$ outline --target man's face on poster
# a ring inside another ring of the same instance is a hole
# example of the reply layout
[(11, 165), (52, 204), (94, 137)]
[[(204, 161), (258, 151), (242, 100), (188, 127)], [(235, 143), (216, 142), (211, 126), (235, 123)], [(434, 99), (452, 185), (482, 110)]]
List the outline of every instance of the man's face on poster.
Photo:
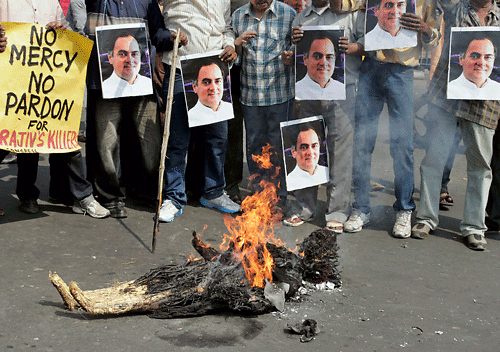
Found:
[(472, 40), (470, 43), (463, 58), (460, 54), (459, 61), (462, 67), (465, 78), (474, 83), (479, 88), (484, 84), (492, 72), (495, 59), (495, 50), (492, 42), (488, 39), (484, 39), (480, 40)]
[(119, 37), (115, 42), (112, 55), (108, 55), (109, 62), (113, 65), (114, 71), (117, 76), (125, 80), (130, 84), (133, 84), (139, 72), (140, 68), (141, 56), (139, 46), (137, 42), (133, 36), (129, 36), (125, 37)]
[(333, 43), (330, 39), (324, 38), (326, 39), (317, 39), (312, 42), (309, 52), (304, 58), (304, 64), (307, 68), (307, 72), (310, 78), (324, 88), (333, 74), (335, 66), (335, 51)]
[(384, 30), (391, 33), (397, 33), (400, 26), (399, 24), (399, 20), (402, 14), (406, 12), (406, 0), (382, 0), (378, 9), (376, 7), (374, 13), (378, 20), (379, 26)]
[(297, 143), (295, 148), (292, 148), (292, 155), (296, 160), (298, 167), (303, 170), (307, 172), (311, 175), (313, 175), (315, 170), (318, 163), (320, 152), (320, 146), (319, 139), (317, 133), (312, 129), (308, 129), (310, 130), (300, 132), (297, 138)]
[(194, 91), (198, 96), (199, 102), (215, 111), (217, 110), (221, 101), (223, 94), (223, 78), (221, 70), (215, 63), (210, 65), (201, 67), (198, 74), (197, 82), (193, 85)]

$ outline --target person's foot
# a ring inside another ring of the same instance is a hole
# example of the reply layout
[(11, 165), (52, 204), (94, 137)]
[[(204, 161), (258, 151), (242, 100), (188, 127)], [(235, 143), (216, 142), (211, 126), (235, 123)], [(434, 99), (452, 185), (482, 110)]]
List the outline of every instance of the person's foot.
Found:
[(333, 232), (337, 234), (339, 234), (343, 233), (344, 226), (341, 222), (330, 220), (332, 221), (327, 221), (326, 225), (326, 229)]
[(414, 225), (411, 231), (411, 237), (414, 238), (419, 239), (423, 239), (427, 237), (431, 231), (431, 228), (427, 225), (423, 223), (416, 223), (418, 224)]
[(73, 206), (74, 202), (73, 199), (68, 199), (60, 197), (56, 197), (49, 195), (48, 201), (53, 204), (62, 204), (68, 206)]
[(468, 247), (473, 250), (482, 251), (484, 251), (486, 247), (487, 243), (485, 239), (485, 236), (481, 234), (472, 234), (465, 237), (465, 242)]
[(358, 232), (362, 230), (363, 226), (369, 224), (370, 218), (370, 213), (366, 214), (357, 209), (354, 209), (348, 219), (344, 224), (344, 229), (346, 232), (353, 233)]
[(301, 219), (297, 214), (293, 214), (293, 215), (283, 220), (283, 224), (290, 227), (297, 227), (303, 224), (304, 224), (304, 220)]
[(200, 202), (204, 207), (213, 208), (226, 213), (235, 213), (241, 211), (240, 205), (234, 202), (229, 198), (225, 192), (220, 196), (216, 198), (208, 200), (202, 196), (200, 199)]
[(36, 199), (30, 199), (22, 201), (21, 200), (21, 204), (19, 206), (19, 210), (24, 213), (31, 214), (35, 214), (39, 212), (40, 210), (39, 206)]
[(13, 153), (11, 152), (3, 159), (1, 163), (4, 164), (13, 164), (17, 163), (17, 153)]
[(171, 222), (174, 220), (175, 216), (181, 215), (183, 212), (182, 208), (180, 209), (179, 209), (175, 206), (171, 200), (164, 200), (161, 206), (158, 220), (161, 222)]
[(370, 188), (372, 192), (379, 191), (383, 191), (385, 188), (386, 187), (381, 184), (373, 181), (370, 181)]
[(89, 196), (80, 201), (75, 200), (72, 209), (73, 212), (79, 214), (87, 214), (94, 218), (99, 218), (97, 219), (104, 218), (110, 216), (110, 211), (99, 204), (91, 194)]
[(110, 216), (114, 218), (126, 218), (127, 216), (127, 212), (125, 208), (125, 205), (123, 201), (117, 200), (118, 201), (113, 201), (102, 205), (110, 211)]
[(411, 233), (411, 218), (412, 210), (401, 210), (396, 213), (396, 220), (393, 229), (393, 237), (398, 238), (406, 238), (410, 237)]
[(444, 192), (440, 194), (440, 207), (441, 205), (448, 206), (453, 206), (454, 204), (454, 202), (452, 198), (448, 192)]
[(0, 208), (0, 216), (6, 215), (5, 214), (4, 210)]

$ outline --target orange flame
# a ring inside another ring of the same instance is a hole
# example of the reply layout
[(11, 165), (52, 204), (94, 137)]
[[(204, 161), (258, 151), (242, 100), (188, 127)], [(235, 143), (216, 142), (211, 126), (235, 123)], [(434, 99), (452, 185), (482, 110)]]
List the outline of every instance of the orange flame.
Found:
[[(234, 218), (228, 215), (224, 216), (224, 222), (232, 236), (224, 234), (224, 240), (220, 247), (224, 251), (231, 247), (233, 253), (233, 257), (241, 262), (245, 270), (247, 279), (252, 287), (264, 287), (265, 283), (265, 278), (272, 282), (272, 272), (274, 265), (273, 259), (266, 247), (266, 242), (271, 242), (279, 246), (286, 245), (279, 239), (274, 237), (273, 223), (279, 220), (274, 207), (278, 200), (275, 185), (262, 179), (259, 185), (263, 190), (243, 199), (242, 206), (243, 214)], [(271, 168), (269, 146), (264, 147), (262, 155), (251, 157), (263, 168)]]

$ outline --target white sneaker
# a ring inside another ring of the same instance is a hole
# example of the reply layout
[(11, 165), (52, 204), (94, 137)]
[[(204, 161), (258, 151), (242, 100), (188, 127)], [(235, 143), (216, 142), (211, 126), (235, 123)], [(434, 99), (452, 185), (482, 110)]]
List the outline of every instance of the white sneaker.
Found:
[(396, 213), (396, 220), (393, 229), (393, 237), (398, 238), (407, 238), (411, 236), (411, 218), (412, 210), (401, 210)]
[(200, 198), (200, 203), (204, 206), (210, 208), (214, 208), (226, 213), (232, 213), (239, 212), (241, 209), (240, 205), (232, 201), (225, 192), (220, 196), (216, 198), (208, 200), (203, 197)]
[(362, 230), (363, 226), (368, 224), (370, 220), (370, 213), (366, 214), (357, 209), (354, 209), (348, 219), (344, 224), (344, 231), (352, 233), (358, 232)]
[(166, 200), (162, 203), (159, 214), (159, 218), (158, 218), (160, 222), (171, 222), (173, 221), (175, 216), (181, 215), (183, 212), (182, 208), (180, 209), (179, 209), (175, 206), (171, 200)]
[(107, 217), (110, 215), (110, 211), (99, 204), (95, 199), (92, 194), (80, 201), (75, 200), (72, 209), (73, 212), (79, 214), (87, 214), (92, 217), (98, 219)]

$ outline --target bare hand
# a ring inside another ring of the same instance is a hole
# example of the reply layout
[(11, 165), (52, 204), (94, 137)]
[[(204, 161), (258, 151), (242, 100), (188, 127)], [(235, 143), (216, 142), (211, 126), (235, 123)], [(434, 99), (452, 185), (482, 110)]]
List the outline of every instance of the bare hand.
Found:
[[(186, 46), (188, 43), (188, 38), (186, 34), (182, 32), (179, 32), (179, 47)], [(175, 32), (171, 34), (169, 39), (170, 39), (174, 44), (177, 37), (177, 33)]]
[(295, 44), (301, 40), (303, 36), (304, 32), (301, 28), (297, 27), (293, 27), (292, 32), (292, 43)]
[(232, 46), (228, 45), (224, 50), (219, 56), (220, 59), (225, 62), (233, 62), (236, 60), (237, 56), (237, 54), (235, 50)]
[(348, 37), (340, 37), (339, 40), (339, 47), (340, 51), (348, 55), (359, 55), (357, 56), (363, 55), (364, 51), (364, 49), (362, 45), (358, 43), (349, 43)]
[(240, 46), (247, 43), (248, 41), (258, 35), (257, 34), (257, 33), (253, 31), (248, 31), (243, 33), (235, 40), (234, 44), (239, 47)]
[(426, 35), (431, 36), (432, 35), (432, 31), (430, 27), (419, 15), (411, 13), (404, 13), (400, 18), (400, 23), (403, 28), (410, 30), (416, 31)]
[(347, 37), (340, 37), (338, 43), (340, 51), (344, 53), (349, 54), (349, 41)]
[(290, 66), (294, 64), (294, 51), (291, 50), (287, 50), (282, 52), (282, 58), (283, 62), (286, 66)]
[(46, 29), (67, 29), (67, 27), (63, 22), (59, 21), (52, 21), (46, 25)]
[(5, 28), (4, 26), (0, 24), (0, 53), (2, 53), (5, 51), (7, 44), (7, 37), (5, 37)]

